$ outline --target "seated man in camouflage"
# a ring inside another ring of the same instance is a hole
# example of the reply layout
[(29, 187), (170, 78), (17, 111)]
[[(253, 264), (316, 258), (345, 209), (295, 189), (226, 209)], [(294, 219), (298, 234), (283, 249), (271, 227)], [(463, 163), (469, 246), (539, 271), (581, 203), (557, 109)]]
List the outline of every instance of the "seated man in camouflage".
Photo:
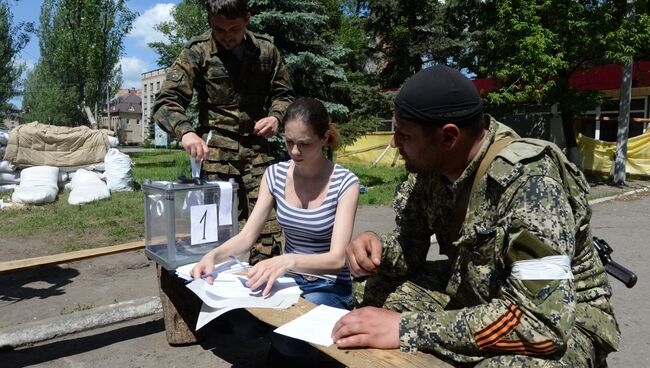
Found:
[[(338, 321), (333, 331), (334, 341), (341, 347), (364, 346), (430, 352), (455, 364), (482, 367), (597, 367), (605, 364), (606, 355), (618, 348), (620, 333), (609, 301), (611, 290), (605, 271), (592, 244), (589, 224), (591, 212), (586, 199), (588, 186), (582, 174), (568, 162), (556, 146), (548, 142), (519, 138), (514, 131), (483, 114), (481, 99), (471, 81), (454, 69), (438, 66), (421, 71), (407, 80), (395, 100), (395, 133), (391, 144), (399, 150), (411, 175), (398, 189), (396, 196), (397, 227), (395, 232), (379, 236), (370, 232), (363, 233), (351, 242), (347, 250), (349, 266), (355, 276), (368, 276), (365, 281), (356, 285), (357, 302), (384, 308), (365, 307), (353, 311)], [(448, 262), (424, 263), (433, 233), (437, 236), (441, 252), (449, 257)]]
[[(248, 11), (247, 0), (207, 0), (206, 5), (211, 31), (190, 40), (171, 67), (153, 106), (153, 120), (167, 132), (175, 135), (185, 149), (192, 157), (205, 160), (202, 174), (213, 180), (226, 180), (233, 178), (239, 185), (238, 195), (241, 220), (246, 219), (256, 202), (262, 175), (272, 159), (266, 138), (278, 133), (280, 123), (287, 108), (293, 99), (293, 92), (288, 73), (278, 50), (269, 39), (246, 30), (251, 16)], [(273, 212), (251, 253), (250, 264), (279, 253), (281, 249), (281, 232)], [(195, 130), (186, 113), (194, 92), (198, 93), (199, 125)]]

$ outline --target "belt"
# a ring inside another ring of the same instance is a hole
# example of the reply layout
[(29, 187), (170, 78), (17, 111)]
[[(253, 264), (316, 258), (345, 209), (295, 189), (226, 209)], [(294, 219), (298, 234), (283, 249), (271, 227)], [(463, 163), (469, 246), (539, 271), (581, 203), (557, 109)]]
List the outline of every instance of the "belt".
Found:
[(309, 282), (311, 282), (315, 281), (319, 279), (319, 277), (315, 276), (301, 274), (288, 271), (286, 274), (290, 274), (290, 275), (298, 277), (303, 279)]

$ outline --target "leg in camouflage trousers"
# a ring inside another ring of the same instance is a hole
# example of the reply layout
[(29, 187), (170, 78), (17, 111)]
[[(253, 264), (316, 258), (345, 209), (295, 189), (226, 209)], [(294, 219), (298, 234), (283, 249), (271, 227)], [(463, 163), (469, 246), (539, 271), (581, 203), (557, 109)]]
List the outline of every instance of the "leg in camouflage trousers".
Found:
[[(246, 220), (251, 212), (258, 198), (259, 186), (266, 168), (274, 160), (269, 154), (268, 142), (262, 137), (241, 137), (241, 143), (223, 134), (214, 132), (208, 144), (210, 150), (209, 159), (203, 163), (204, 174), (210, 180), (225, 180), (234, 179), (238, 186), (238, 205), (239, 221)], [(261, 260), (281, 254), (282, 250), (282, 233), (273, 210), (250, 254), (249, 263), (253, 265)]]

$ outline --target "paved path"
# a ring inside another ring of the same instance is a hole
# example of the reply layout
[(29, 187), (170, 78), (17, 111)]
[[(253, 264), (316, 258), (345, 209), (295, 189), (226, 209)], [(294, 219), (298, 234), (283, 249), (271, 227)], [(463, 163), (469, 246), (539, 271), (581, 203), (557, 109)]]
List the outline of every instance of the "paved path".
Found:
[[(1, 367), (113, 367), (117, 366), (154, 368), (165, 367), (263, 367), (267, 346), (262, 340), (240, 341), (225, 326), (213, 325), (212, 337), (201, 345), (171, 348), (166, 343), (161, 315), (151, 316), (56, 339), (10, 351), (0, 352)], [(139, 251), (123, 254), (0, 277), (0, 328), (42, 319), (46, 319), (85, 309), (156, 295), (155, 270)], [(621, 351), (610, 356), (609, 367), (639, 367), (650, 366), (650, 361), (647, 353), (650, 349), (647, 333), (650, 329), (650, 319), (646, 318), (647, 302), (650, 298), (650, 280), (648, 241), (650, 237), (650, 221), (647, 214), (650, 207), (650, 195), (646, 193), (627, 200), (615, 200), (593, 205), (593, 234), (604, 238), (615, 248), (614, 259), (637, 272), (640, 280), (634, 289), (627, 289), (617, 281), (612, 282), (615, 294), (613, 301), (623, 334)], [(367, 206), (359, 209), (354, 233), (370, 228), (379, 232), (393, 228), (393, 214), (391, 208)]]

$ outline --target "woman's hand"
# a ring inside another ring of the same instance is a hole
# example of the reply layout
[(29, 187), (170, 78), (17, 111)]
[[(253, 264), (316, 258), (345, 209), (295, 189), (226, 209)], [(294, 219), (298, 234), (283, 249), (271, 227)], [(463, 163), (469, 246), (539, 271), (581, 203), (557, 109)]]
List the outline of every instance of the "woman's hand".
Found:
[[(206, 253), (201, 259), (192, 269), (190, 273), (191, 276), (196, 279), (204, 275), (214, 271), (215, 264), (214, 257), (211, 253)], [(209, 276), (204, 279), (208, 284), (212, 284), (214, 280), (212, 276)]]
[(267, 296), (270, 292), (273, 285), (276, 279), (283, 276), (286, 272), (294, 266), (292, 256), (287, 254), (261, 261), (248, 271), (248, 280), (247, 285), (250, 289), (254, 290), (265, 285), (262, 295)]

